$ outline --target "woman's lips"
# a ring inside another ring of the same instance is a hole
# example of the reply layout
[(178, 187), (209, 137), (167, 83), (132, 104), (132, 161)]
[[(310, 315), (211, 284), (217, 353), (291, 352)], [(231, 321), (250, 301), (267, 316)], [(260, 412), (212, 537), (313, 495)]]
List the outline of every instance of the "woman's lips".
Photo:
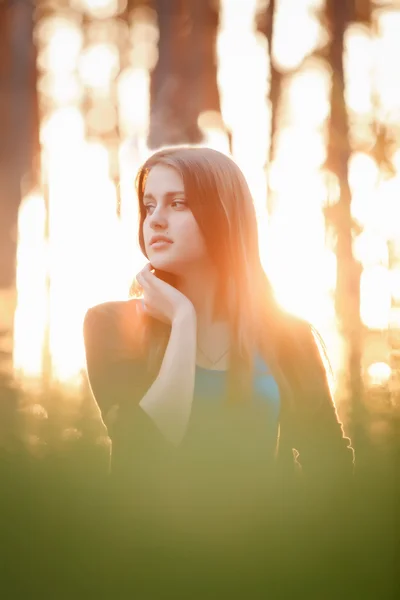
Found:
[(158, 250), (159, 249), (164, 249), (170, 246), (171, 246), (172, 242), (168, 242), (164, 240), (159, 240), (151, 244), (151, 248), (154, 249)]

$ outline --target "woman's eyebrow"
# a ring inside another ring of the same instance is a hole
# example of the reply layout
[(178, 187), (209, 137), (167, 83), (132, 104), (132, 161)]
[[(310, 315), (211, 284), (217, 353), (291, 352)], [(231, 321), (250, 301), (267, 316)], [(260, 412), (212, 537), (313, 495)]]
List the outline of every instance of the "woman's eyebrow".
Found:
[[(164, 194), (164, 198), (169, 199), (177, 195), (183, 195), (185, 194), (184, 190), (179, 190), (177, 191), (170, 191)], [(155, 197), (150, 193), (146, 193), (145, 195), (144, 193), (143, 199), (155, 200)]]

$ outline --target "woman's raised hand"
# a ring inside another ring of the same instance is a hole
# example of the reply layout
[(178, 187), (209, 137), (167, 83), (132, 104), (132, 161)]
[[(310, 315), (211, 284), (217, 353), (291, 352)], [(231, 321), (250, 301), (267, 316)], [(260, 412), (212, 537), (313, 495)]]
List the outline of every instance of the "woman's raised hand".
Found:
[(143, 291), (143, 305), (146, 314), (158, 320), (171, 325), (175, 320), (181, 316), (193, 313), (195, 315), (194, 306), (188, 298), (174, 287), (160, 279), (153, 273), (149, 262), (137, 275), (136, 279)]

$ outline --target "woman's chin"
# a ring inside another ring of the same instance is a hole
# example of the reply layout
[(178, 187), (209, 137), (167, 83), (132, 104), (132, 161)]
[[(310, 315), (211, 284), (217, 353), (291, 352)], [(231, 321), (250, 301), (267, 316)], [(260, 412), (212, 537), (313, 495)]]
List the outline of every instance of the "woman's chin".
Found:
[(174, 264), (173, 261), (166, 259), (161, 258), (163, 257), (157, 256), (149, 256), (149, 260), (154, 269), (163, 271), (168, 273), (175, 274)]

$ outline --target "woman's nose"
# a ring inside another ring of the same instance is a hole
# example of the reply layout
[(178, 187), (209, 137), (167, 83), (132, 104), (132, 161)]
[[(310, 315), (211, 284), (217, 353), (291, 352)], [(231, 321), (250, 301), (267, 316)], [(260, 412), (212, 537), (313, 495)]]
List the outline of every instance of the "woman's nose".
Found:
[(164, 214), (157, 209), (156, 209), (151, 216), (150, 224), (153, 229), (162, 229), (167, 228), (167, 219), (166, 219)]

